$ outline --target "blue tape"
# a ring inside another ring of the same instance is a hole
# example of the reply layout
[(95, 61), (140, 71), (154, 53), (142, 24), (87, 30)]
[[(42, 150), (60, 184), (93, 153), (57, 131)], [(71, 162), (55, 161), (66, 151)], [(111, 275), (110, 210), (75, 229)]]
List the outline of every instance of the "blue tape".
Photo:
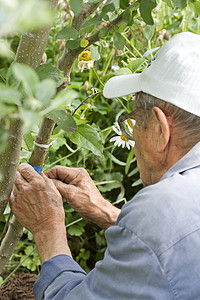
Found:
[(36, 166), (32, 164), (29, 162), (28, 164), (32, 166), (38, 174), (40, 174), (43, 166)]

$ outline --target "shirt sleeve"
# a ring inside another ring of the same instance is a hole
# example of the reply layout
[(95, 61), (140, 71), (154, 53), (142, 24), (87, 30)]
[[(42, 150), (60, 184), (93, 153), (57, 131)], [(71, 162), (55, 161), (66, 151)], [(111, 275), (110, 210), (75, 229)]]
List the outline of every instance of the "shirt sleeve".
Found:
[(168, 282), (158, 259), (154, 252), (140, 239), (131, 231), (118, 225), (115, 225), (106, 230), (107, 249), (103, 260), (96, 263), (95, 268), (87, 275), (73, 259), (66, 255), (60, 255), (52, 258), (44, 263), (39, 277), (34, 286), (34, 292), (37, 300), (69, 300), (104, 300), (108, 299), (123, 300), (137, 299), (144, 300), (156, 299), (169, 300), (174, 299)]

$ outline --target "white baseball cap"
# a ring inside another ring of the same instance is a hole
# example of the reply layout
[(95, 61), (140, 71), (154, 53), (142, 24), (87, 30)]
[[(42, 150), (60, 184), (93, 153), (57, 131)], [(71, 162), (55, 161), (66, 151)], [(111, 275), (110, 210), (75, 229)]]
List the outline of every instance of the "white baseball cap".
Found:
[(200, 116), (200, 35), (187, 32), (177, 34), (163, 45), (156, 54), (142, 73), (136, 74), (116, 76), (112, 77), (104, 86), (103, 95), (107, 98), (113, 98), (120, 97), (139, 92), (143, 92), (173, 104), (178, 107), (195, 115)]

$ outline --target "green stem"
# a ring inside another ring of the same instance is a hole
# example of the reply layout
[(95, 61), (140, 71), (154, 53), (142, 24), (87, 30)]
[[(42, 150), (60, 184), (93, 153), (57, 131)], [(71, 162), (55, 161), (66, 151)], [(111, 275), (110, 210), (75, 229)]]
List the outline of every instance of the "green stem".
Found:
[(17, 266), (8, 276), (2, 283), (2, 285), (15, 273), (18, 269), (25, 261), (36, 249), (36, 245), (29, 254), (25, 257), (23, 261), (18, 264)]
[[(152, 41), (148, 40), (148, 46), (149, 50), (153, 49), (151, 47), (151, 42)], [(153, 53), (150, 53), (151, 59), (153, 58)]]
[(92, 80), (92, 69), (90, 69), (89, 74), (89, 89), (88, 87), (89, 91), (91, 86)]
[(67, 228), (83, 220), (83, 218), (80, 218), (66, 225), (66, 229)]
[(120, 98), (116, 98), (122, 106), (126, 111), (128, 114), (129, 112), (127, 108), (123, 103)]
[(44, 167), (45, 171), (49, 170), (50, 168), (59, 162), (65, 159), (66, 158), (70, 157), (71, 156), (80, 150), (80, 147), (76, 149), (76, 151), (75, 149), (73, 153), (68, 154), (68, 155), (61, 158), (51, 164), (46, 167)]
[(104, 69), (102, 77), (105, 75), (108, 69), (114, 54), (114, 49), (113, 49), (110, 51), (109, 58), (107, 61), (107, 63)]
[(6, 84), (6, 81), (2, 75), (0, 73), (0, 77)]
[(126, 46), (125, 49), (135, 58), (137, 58), (135, 54)]
[(104, 87), (104, 85), (100, 78), (98, 74), (94, 68), (91, 68), (95, 75), (100, 84)]
[(57, 134), (51, 136), (51, 139), (55, 139), (59, 137), (65, 133), (65, 130), (61, 129)]
[[(36, 249), (36, 245), (29, 254), (25, 257), (23, 261), (19, 263), (15, 269), (9, 274), (1, 284), (2, 285), (16, 272), (19, 268), (28, 258)], [(83, 220), (83, 218), (80, 218), (66, 225), (66, 228), (70, 227), (70, 226), (75, 224)]]
[(131, 44), (127, 37), (123, 34), (121, 35), (124, 37), (126, 41), (134, 50), (140, 57), (144, 57), (143, 56), (134, 45)]

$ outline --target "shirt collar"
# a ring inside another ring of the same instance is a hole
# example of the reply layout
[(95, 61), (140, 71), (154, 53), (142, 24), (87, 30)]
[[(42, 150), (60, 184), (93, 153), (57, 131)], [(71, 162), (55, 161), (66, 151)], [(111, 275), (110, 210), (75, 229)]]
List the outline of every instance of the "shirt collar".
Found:
[(198, 142), (188, 153), (179, 160), (163, 175), (161, 179), (162, 180), (173, 175), (175, 173), (180, 173), (185, 171), (189, 169), (196, 168), (194, 167), (200, 166), (200, 142)]

